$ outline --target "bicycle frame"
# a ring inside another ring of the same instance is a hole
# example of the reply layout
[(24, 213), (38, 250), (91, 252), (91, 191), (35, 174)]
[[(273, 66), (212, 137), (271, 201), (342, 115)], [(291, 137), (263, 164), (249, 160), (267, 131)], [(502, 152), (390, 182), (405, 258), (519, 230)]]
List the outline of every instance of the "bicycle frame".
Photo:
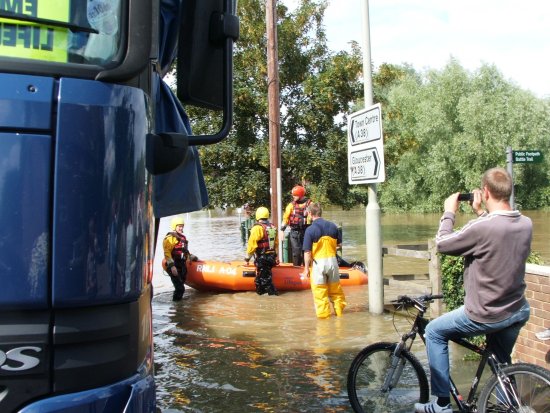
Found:
[[(425, 327), (429, 322), (423, 316), (427, 308), (420, 304), (414, 306), (418, 311), (411, 329), (408, 333), (403, 334), (401, 340), (397, 345), (392, 357), (392, 362), (382, 387), (382, 392), (386, 392), (392, 389), (398, 381), (404, 367), (404, 362), (401, 358), (401, 353), (403, 350), (410, 351), (417, 334), (419, 334), (424, 342), (423, 334)], [(398, 365), (401, 360), (402, 362)]]

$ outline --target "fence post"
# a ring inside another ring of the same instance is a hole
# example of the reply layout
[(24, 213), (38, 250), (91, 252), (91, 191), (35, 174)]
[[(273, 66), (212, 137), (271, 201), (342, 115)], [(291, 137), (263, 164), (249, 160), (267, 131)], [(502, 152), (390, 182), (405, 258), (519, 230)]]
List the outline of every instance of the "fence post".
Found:
[(247, 244), (251, 229), (256, 221), (254, 219), (249, 217), (250, 218), (247, 218), (241, 222), (241, 238), (243, 245)]
[[(440, 264), (439, 256), (437, 254), (435, 240), (431, 238), (428, 242), (428, 250), (430, 254), (429, 263), (429, 276), (432, 292), (432, 294), (442, 294), (442, 282)], [(442, 300), (435, 300), (430, 306), (430, 310), (432, 317), (439, 317), (442, 313), (443, 304)]]

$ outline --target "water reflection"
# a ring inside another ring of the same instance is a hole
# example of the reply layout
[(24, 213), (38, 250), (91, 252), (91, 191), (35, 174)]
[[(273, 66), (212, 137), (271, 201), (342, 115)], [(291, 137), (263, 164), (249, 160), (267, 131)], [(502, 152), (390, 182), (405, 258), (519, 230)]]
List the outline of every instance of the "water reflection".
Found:
[[(372, 316), (368, 311), (368, 286), (349, 287), (345, 289), (348, 305), (343, 318), (316, 319), (311, 291), (286, 292), (279, 296), (259, 296), (252, 292), (218, 294), (200, 293), (188, 288), (182, 302), (171, 302), (171, 281), (160, 272), (161, 243), (157, 243), (154, 281), (156, 294), (153, 305), (154, 317), (155, 362), (158, 406), (164, 412), (351, 412), (346, 393), (346, 374), (352, 359), (367, 344), (378, 341), (396, 341), (398, 337), (390, 315)], [(239, 216), (232, 213), (200, 213), (186, 214), (185, 234), (190, 239), (189, 250), (201, 259), (216, 260), (233, 260), (244, 256), (239, 227)], [(440, 215), (417, 215), (383, 216), (384, 245), (424, 242), (435, 233)], [(365, 260), (365, 242), (364, 209), (345, 212), (327, 210), (324, 216), (344, 226), (344, 256)], [(467, 389), (469, 377), (473, 376), (475, 363), (462, 361), (462, 350), (451, 347), (452, 370), (456, 375), (460, 390)], [(550, 215), (542, 213), (532, 217), (535, 223), (535, 238), (546, 241), (546, 259), (550, 261), (548, 234), (538, 234), (542, 225), (547, 231)], [(392, 265), (390, 257), (384, 257), (384, 273), (411, 271), (414, 264), (426, 272), (427, 263), (403, 264), (402, 259)], [(417, 343), (413, 350), (422, 363), (426, 364), (425, 349)], [(402, 332), (408, 328), (408, 320), (399, 316), (395, 322), (397, 330)], [(169, 220), (161, 220), (160, 234), (167, 233)]]
[(253, 292), (225, 294), (207, 294), (189, 291), (182, 302), (172, 304), (169, 293), (155, 297), (155, 352), (159, 404), (161, 408), (174, 408), (183, 411), (208, 412), (306, 412), (319, 411), (342, 412), (350, 411), (345, 387), (347, 370), (355, 354), (368, 342), (384, 339), (395, 340), (397, 335), (390, 330), (391, 324), (388, 316), (368, 318), (368, 309), (365, 303), (367, 289), (363, 286), (346, 289), (348, 306), (345, 317), (320, 320), (316, 318), (310, 291), (287, 292), (277, 297), (259, 296)]

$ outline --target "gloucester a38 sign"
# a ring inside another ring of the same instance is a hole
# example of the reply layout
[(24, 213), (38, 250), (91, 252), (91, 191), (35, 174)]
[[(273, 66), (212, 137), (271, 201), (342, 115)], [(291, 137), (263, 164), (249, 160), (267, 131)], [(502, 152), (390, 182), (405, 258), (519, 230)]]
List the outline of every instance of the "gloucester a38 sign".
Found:
[(385, 178), (382, 125), (381, 105), (377, 104), (370, 107), (354, 113), (349, 116), (348, 121), (348, 176), (349, 184), (359, 184), (384, 182)]

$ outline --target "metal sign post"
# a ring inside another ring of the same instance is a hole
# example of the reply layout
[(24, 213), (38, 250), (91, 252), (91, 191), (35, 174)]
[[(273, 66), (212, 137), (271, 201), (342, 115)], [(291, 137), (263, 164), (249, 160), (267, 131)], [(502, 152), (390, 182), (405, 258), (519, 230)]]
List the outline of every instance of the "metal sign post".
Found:
[(348, 184), (369, 184), (369, 196), (366, 211), (366, 228), (367, 260), (369, 280), (369, 311), (374, 314), (383, 314), (383, 282), (380, 209), (377, 200), (375, 183), (385, 181), (385, 173), (383, 143), (381, 105), (376, 104), (350, 115), (348, 119)]
[[(367, 259), (369, 278), (369, 311), (374, 314), (383, 314), (383, 292), (382, 253), (381, 218), (381, 211), (378, 203), (375, 179), (368, 184), (368, 203), (366, 209), (366, 227)], [(370, 34), (369, 11), (369, 0), (363, 0), (362, 4), (363, 26), (363, 71), (364, 93), (364, 105), (366, 109), (373, 104), (372, 66), (371, 55)], [(372, 177), (378, 173), (375, 169), (371, 172), (359, 170), (354, 171), (357, 173), (356, 178), (362, 178)], [(363, 161), (358, 158), (356, 166), (363, 164), (369, 164), (368, 160)], [(374, 156), (372, 151), (364, 155), (367, 156)], [(355, 154), (360, 158), (361, 154)], [(379, 170), (383, 170), (382, 166)]]
[(510, 205), (512, 209), (515, 209), (514, 185), (513, 170), (512, 147), (507, 147), (506, 150), (506, 156), (507, 170), (511, 177), (512, 181), (512, 192), (510, 198)]

